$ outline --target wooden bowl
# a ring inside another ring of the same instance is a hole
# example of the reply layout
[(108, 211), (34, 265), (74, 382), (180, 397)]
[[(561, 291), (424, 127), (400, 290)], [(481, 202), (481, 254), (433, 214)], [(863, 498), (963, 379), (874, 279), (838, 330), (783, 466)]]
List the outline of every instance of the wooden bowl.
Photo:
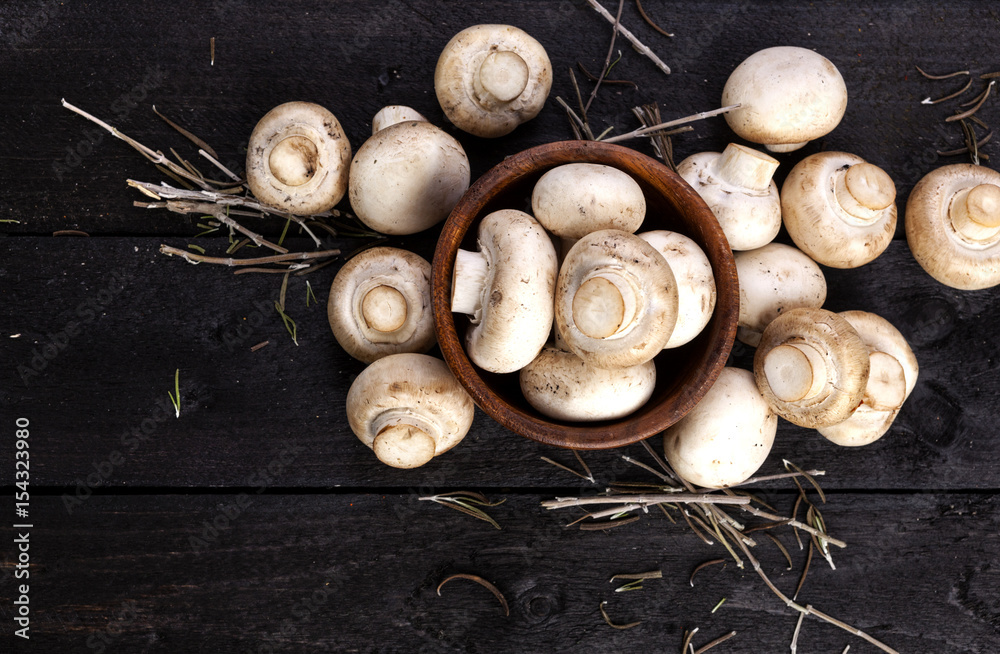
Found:
[[(715, 382), (727, 360), (735, 338), (739, 309), (739, 294), (734, 257), (721, 228), (710, 209), (691, 187), (662, 163), (628, 148), (591, 141), (565, 141), (535, 147), (507, 158), (472, 185), (446, 220), (432, 260), (432, 305), (438, 341), (447, 364), (481, 409), (503, 426), (523, 436), (545, 444), (581, 450), (612, 448), (634, 443), (658, 433), (672, 425), (694, 407)], [(606, 164), (629, 173), (642, 188), (647, 202), (647, 216), (639, 232), (662, 229), (683, 233), (698, 243), (712, 264), (717, 288), (717, 304), (711, 322), (697, 338), (682, 347), (663, 351), (656, 357), (657, 377), (653, 395), (643, 407), (627, 417), (610, 421), (574, 423), (551, 419), (534, 410), (521, 394), (517, 373), (499, 375), (481, 370), (471, 363), (463, 347), (467, 318), (459, 315), (457, 322), (450, 309), (453, 267), (459, 247), (475, 251), (478, 219), (497, 209), (518, 209), (530, 213), (531, 192), (536, 181), (552, 167), (575, 162)]]

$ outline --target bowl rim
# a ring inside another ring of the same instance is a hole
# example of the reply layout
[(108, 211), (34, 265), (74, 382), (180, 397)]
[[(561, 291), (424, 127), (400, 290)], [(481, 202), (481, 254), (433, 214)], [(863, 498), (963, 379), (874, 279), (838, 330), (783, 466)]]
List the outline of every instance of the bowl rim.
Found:
[[(461, 198), (445, 222), (436, 245), (432, 265), (432, 310), (439, 346), (446, 362), (460, 383), (484, 412), (505, 428), (539, 443), (577, 450), (611, 449), (635, 443), (659, 433), (679, 420), (695, 406), (716, 381), (728, 358), (735, 340), (739, 310), (739, 294), (734, 257), (719, 223), (704, 201), (683, 179), (664, 164), (642, 153), (622, 146), (592, 141), (559, 141), (536, 146), (510, 156), (480, 177)], [(614, 166), (634, 175), (637, 168), (654, 174), (643, 180), (657, 188), (671, 204), (694, 205), (697, 220), (708, 237), (705, 245), (699, 244), (711, 261), (717, 285), (723, 278), (734, 291), (725, 303), (718, 293), (715, 314), (707, 328), (715, 332), (711, 342), (715, 344), (702, 355), (700, 374), (674, 396), (673, 410), (650, 413), (637, 412), (614, 421), (594, 424), (553, 422), (510, 403), (492, 390), (468, 358), (460, 340), (450, 305), (452, 276), (458, 246), (482, 211), (513, 183), (565, 163), (598, 163)]]

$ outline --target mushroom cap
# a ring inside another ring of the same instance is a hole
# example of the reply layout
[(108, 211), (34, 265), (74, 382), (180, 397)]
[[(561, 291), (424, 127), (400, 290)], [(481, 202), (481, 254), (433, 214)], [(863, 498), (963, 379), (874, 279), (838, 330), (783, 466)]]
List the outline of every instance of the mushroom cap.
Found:
[(359, 253), (344, 264), (333, 281), (328, 300), (328, 317), (335, 339), (349, 355), (367, 364), (388, 355), (404, 352), (427, 352), (436, 342), (430, 296), (431, 264), (418, 255), (398, 248), (376, 247)]
[(385, 128), (371, 136), (357, 152), (351, 165), (349, 190), (350, 202), (357, 216), (365, 225), (383, 234), (406, 235), (422, 231), (445, 219), (468, 188), (470, 181), (469, 162), (460, 143), (444, 131), (425, 121), (404, 121)]
[(535, 217), (549, 232), (563, 238), (578, 239), (590, 232), (606, 229), (618, 229), (634, 234), (645, 218), (646, 204), (642, 189), (630, 175), (612, 166), (588, 163), (571, 163), (558, 166), (545, 173), (534, 186), (532, 194), (532, 210)]
[(372, 135), (396, 123), (407, 121), (417, 121), (428, 122), (424, 116), (414, 109), (408, 106), (402, 105), (387, 105), (378, 111), (372, 120)]
[(781, 208), (784, 224), (796, 246), (819, 263), (836, 268), (854, 268), (872, 261), (886, 249), (894, 236), (897, 216), (895, 187), (890, 177), (877, 167), (852, 154), (828, 151), (814, 154), (802, 159), (789, 173), (781, 190)]
[(417, 467), (457, 445), (470, 429), (474, 415), (474, 402), (443, 361), (424, 354), (402, 353), (387, 356), (372, 363), (353, 382), (347, 395), (346, 410), (350, 428), (365, 445), (372, 448), (383, 462), (394, 467), (406, 468)]
[(757, 471), (771, 451), (777, 428), (777, 417), (756, 386), (753, 374), (745, 370), (728, 367), (722, 370), (717, 381), (698, 404), (683, 418), (664, 432), (664, 454), (671, 467), (685, 480), (696, 485), (709, 488), (727, 487), (743, 482)]
[(824, 136), (838, 125), (846, 111), (847, 89), (841, 74), (831, 61), (811, 50), (789, 46), (780, 46), (761, 50), (753, 54), (736, 67), (726, 82), (722, 97), (722, 107), (740, 103), (740, 108), (726, 113), (725, 118), (731, 129), (744, 139), (767, 146), (769, 150), (783, 152), (794, 150), (811, 140)]
[[(762, 395), (776, 413), (790, 422), (803, 427), (814, 428), (835, 424), (847, 419), (861, 403), (869, 377), (870, 363), (868, 349), (857, 332), (845, 318), (827, 310), (815, 308), (799, 308), (785, 312), (770, 323), (764, 331), (754, 357), (754, 375)], [(794, 375), (800, 368), (774, 364), (769, 355), (772, 351), (780, 352), (779, 347), (797, 357), (796, 352), (806, 352), (812, 366), (812, 379), (807, 379), (808, 395), (797, 399), (779, 397), (785, 393), (776, 390), (777, 385), (786, 386), (790, 375)]]
[[(725, 153), (709, 152), (697, 153), (686, 158), (677, 167), (677, 172), (705, 201), (719, 222), (731, 248), (738, 251), (755, 249), (764, 246), (776, 237), (781, 227), (781, 205), (777, 186), (771, 177), (779, 162), (768, 155), (738, 144), (728, 144)], [(724, 158), (733, 160), (742, 170), (736, 171), (730, 166), (722, 166)]]
[[(988, 168), (969, 164), (954, 164), (935, 169), (922, 178), (911, 191), (906, 205), (905, 224), (907, 241), (915, 259), (934, 278), (945, 285), (962, 290), (984, 289), (1000, 284), (1000, 220), (1000, 173)], [(963, 214), (975, 230), (964, 229), (972, 238), (959, 231), (955, 223), (956, 214)], [(960, 205), (967, 207), (963, 213)]]
[(515, 372), (532, 361), (545, 344), (552, 329), (554, 292), (558, 268), (555, 250), (550, 238), (536, 220), (524, 212), (507, 209), (493, 212), (482, 219), (478, 233), (478, 245), (488, 264), (479, 307), (466, 334), (466, 350), (471, 361), (482, 369), (497, 373)]
[(685, 235), (665, 230), (655, 230), (637, 235), (652, 245), (666, 260), (674, 276), (678, 290), (678, 305), (677, 320), (665, 347), (669, 349), (681, 346), (693, 340), (709, 323), (713, 314), (717, 298), (715, 280), (710, 261), (697, 243)]
[(319, 105), (307, 102), (288, 102), (272, 109), (258, 122), (249, 139), (246, 164), (247, 183), (252, 193), (262, 204), (300, 215), (310, 215), (323, 212), (333, 207), (343, 198), (348, 186), (348, 171), (351, 160), (351, 146), (339, 122), (331, 112)]
[[(908, 398), (916, 384), (919, 371), (917, 360), (902, 334), (888, 321), (873, 313), (862, 311), (846, 311), (839, 314), (853, 326), (874, 357), (878, 353), (883, 353), (899, 363), (899, 372), (903, 377), (903, 395), (900, 404)], [(819, 428), (819, 433), (831, 441), (842, 446), (862, 446), (878, 440), (887, 432), (899, 411), (899, 407), (887, 410), (874, 407), (867, 391), (862, 403), (848, 419), (835, 425)]]
[(547, 345), (532, 362), (520, 370), (519, 379), (523, 395), (534, 408), (544, 415), (559, 420), (574, 422), (618, 419), (630, 414), (645, 404), (651, 396), (655, 385), (656, 371), (654, 362), (650, 361), (634, 366), (610, 370), (596, 368), (588, 365), (575, 354)]
[(448, 120), (461, 129), (476, 136), (492, 138), (508, 134), (520, 124), (535, 117), (544, 105), (552, 84), (552, 71), (549, 59), (541, 44), (521, 29), (509, 25), (483, 24), (467, 28), (455, 35), (443, 49), (436, 66), (434, 81), (437, 98)]
[(736, 253), (734, 257), (739, 281), (740, 303), (739, 325), (744, 328), (740, 333), (740, 340), (756, 346), (757, 335), (765, 329), (769, 323), (785, 311), (801, 307), (821, 307), (826, 300), (827, 286), (823, 272), (813, 260), (794, 247), (778, 243), (770, 243), (758, 249)]
[(601, 230), (582, 237), (568, 252), (559, 271), (555, 299), (556, 330), (566, 346), (590, 365), (600, 368), (628, 367), (650, 360), (664, 348), (674, 328), (678, 312), (678, 295), (677, 284), (669, 265), (656, 248), (637, 236), (620, 230)]

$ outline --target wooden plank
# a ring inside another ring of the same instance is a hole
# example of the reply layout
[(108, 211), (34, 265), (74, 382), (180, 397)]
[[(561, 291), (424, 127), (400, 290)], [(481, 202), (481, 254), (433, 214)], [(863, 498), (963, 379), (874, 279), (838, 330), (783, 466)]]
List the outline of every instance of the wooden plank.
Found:
[[(97, 496), (68, 516), (57, 497), (36, 498), (32, 504), (34, 527), (30, 534), (31, 651), (195, 651), (426, 652), (679, 651), (683, 630), (698, 627), (697, 647), (733, 629), (739, 633), (720, 653), (786, 652), (797, 619), (748, 568), (741, 572), (731, 563), (701, 570), (692, 589), (687, 578), (699, 562), (728, 556), (720, 546), (707, 547), (682, 525), (672, 525), (657, 511), (635, 524), (604, 533), (562, 527), (568, 516), (541, 510), (538, 503), (550, 494), (505, 495), (508, 502), (490, 510), (503, 530), (406, 495), (273, 496), (269, 495)], [(872, 635), (901, 652), (990, 653), (1000, 649), (1000, 573), (992, 563), (1000, 556), (1000, 509), (994, 496), (927, 493), (918, 495), (834, 494), (822, 509), (832, 534), (849, 541), (846, 549), (834, 551), (835, 572), (816, 556), (799, 599)], [(878, 650), (846, 632), (808, 617), (799, 637), (799, 651), (870, 653)], [(806, 553), (797, 549), (792, 533), (775, 531), (793, 556), (796, 568), (790, 572), (773, 543), (758, 533), (758, 555), (767, 574), (784, 592), (793, 593)], [(486, 589), (465, 580), (451, 581), (437, 597), (434, 589), (445, 577), (458, 572), (480, 575), (496, 585), (511, 605), (509, 618)], [(660, 569), (664, 579), (646, 581), (641, 591), (615, 593), (611, 575)], [(10, 633), (13, 562), (6, 547), (0, 630)], [(605, 626), (597, 608), (603, 600), (613, 621), (644, 623), (621, 632)], [(792, 496), (768, 495), (780, 511), (790, 511)]]
[[(214, 145), (227, 164), (239, 169), (246, 140), (256, 121), (271, 107), (294, 98), (327, 104), (340, 118), (356, 149), (368, 134), (371, 116), (385, 103), (411, 104), (439, 125), (445, 122), (433, 94), (433, 68), (442, 47), (460, 29), (479, 22), (508, 22), (526, 29), (546, 46), (555, 70), (552, 97), (542, 115), (504, 139), (484, 140), (460, 134), (477, 176), (507, 155), (535, 144), (572, 137), (565, 117), (553, 97), (573, 98), (567, 70), (579, 61), (598, 71), (607, 51), (610, 26), (581, 2), (497, 0), (486, 6), (395, 1), (373, 11), (369, 3), (353, 0), (329, 4), (302, 0), (265, 7), (234, 0), (185, 4), (176, 16), (165, 17), (137, 0), (126, 0), (113, 13), (90, 3), (6, 3), (0, 10), (8, 47), (0, 55), (7, 76), (0, 104), (0, 127), (9, 140), (0, 157), (0, 187), (6, 191), (0, 217), (22, 221), (3, 228), (14, 233), (45, 234), (68, 227), (99, 234), (192, 234), (188, 220), (130, 207), (138, 195), (122, 186), (126, 177), (157, 179), (159, 174), (127, 147), (59, 106), (61, 97), (101, 116), (153, 148), (177, 147), (196, 160), (195, 150), (149, 111), (151, 103)], [(918, 63), (937, 72), (968, 68), (980, 73), (998, 67), (988, 47), (996, 15), (990, 4), (968, 0), (938, 7), (916, 2), (811, 4), (755, 3), (659, 3), (646, 9), (677, 36), (667, 40), (645, 25), (629, 2), (622, 19), (676, 71), (669, 78), (619, 40), (623, 54), (613, 76), (636, 81), (638, 89), (607, 86), (590, 109), (594, 125), (621, 133), (637, 126), (630, 107), (656, 100), (667, 119), (716, 107), (727, 75), (744, 57), (761, 48), (783, 43), (816, 49), (837, 63), (852, 96), (842, 125), (822, 142), (783, 159), (778, 181), (801, 155), (822, 148), (852, 151), (885, 167), (896, 180), (902, 200), (922, 174), (943, 163), (934, 153), (960, 144), (959, 130), (941, 126), (950, 106), (921, 106), (921, 99), (951, 91), (953, 83), (925, 81), (913, 68)], [(733, 137), (722, 119), (714, 119), (676, 140), (678, 158), (702, 150), (719, 150)], [(216, 37), (216, 62), (210, 66), (209, 38)], [(634, 143), (642, 152), (651, 152), (647, 143)], [(997, 156), (996, 141), (984, 150)]]
[[(299, 346), (295, 347), (269, 302), (280, 286), (280, 276), (233, 276), (225, 268), (189, 265), (157, 254), (158, 239), (17, 238), (0, 241), (1, 302), (11, 309), (0, 334), (4, 409), (30, 419), (39, 439), (33, 454), (34, 483), (56, 486), (87, 484), (87, 477), (119, 455), (123, 460), (100, 483), (112, 486), (255, 486), (254, 475), (289, 447), (298, 455), (275, 483), (280, 486), (439, 486), (520, 487), (575, 484), (579, 481), (539, 461), (541, 455), (565, 459), (567, 453), (538, 445), (504, 430), (480, 412), (464, 444), (418, 471), (399, 471), (382, 466), (348, 429), (343, 408), (348, 387), (364, 365), (349, 358), (331, 337), (323, 305), (306, 308), (303, 277), (290, 282), (286, 309), (298, 324)], [(889, 434), (870, 447), (838, 448), (816, 434), (783, 422), (767, 469), (777, 473), (782, 458), (830, 471), (830, 488), (1000, 488), (1000, 443), (993, 437), (1000, 392), (998, 343), (983, 332), (1000, 317), (1000, 296), (991, 291), (959, 292), (942, 286), (920, 271), (903, 243), (897, 243), (871, 265), (852, 271), (828, 271), (831, 290), (827, 306), (835, 310), (862, 309), (877, 312), (896, 324), (912, 344), (922, 369), (917, 387)], [(335, 266), (309, 276), (317, 296), (324, 305)], [(166, 397), (179, 368), (183, 409), (175, 419)], [(598, 473), (615, 469), (618, 452), (588, 455)], [(752, 350), (738, 346), (733, 363), (750, 366)], [(2, 469), (0, 481), (10, 483), (12, 470)], [(250, 348), (266, 340), (270, 344), (254, 353)]]

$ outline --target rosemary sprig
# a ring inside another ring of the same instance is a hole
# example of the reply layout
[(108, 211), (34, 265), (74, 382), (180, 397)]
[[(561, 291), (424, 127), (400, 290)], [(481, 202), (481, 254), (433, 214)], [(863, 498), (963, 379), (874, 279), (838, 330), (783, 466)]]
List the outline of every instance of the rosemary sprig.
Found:
[(491, 502), (481, 493), (469, 491), (458, 491), (456, 492), (419, 497), (418, 501), (431, 501), (456, 510), (489, 523), (497, 529), (501, 529), (500, 525), (484, 511), (478, 507), (482, 506), (489, 507), (495, 507), (506, 501), (505, 499), (495, 502)]

